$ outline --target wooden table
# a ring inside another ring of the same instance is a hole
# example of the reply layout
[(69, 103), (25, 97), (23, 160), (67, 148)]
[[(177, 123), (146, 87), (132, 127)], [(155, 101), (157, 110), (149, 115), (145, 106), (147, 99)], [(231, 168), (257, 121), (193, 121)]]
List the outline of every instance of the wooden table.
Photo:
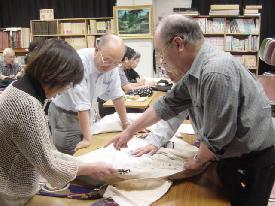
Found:
[[(209, 166), (205, 173), (201, 175), (174, 183), (168, 192), (159, 200), (152, 204), (154, 206), (219, 206), (230, 206), (230, 204), (224, 195), (222, 188), (218, 180), (217, 175), (215, 171), (215, 164)], [(63, 198), (58, 198), (41, 196), (35, 195), (27, 205), (28, 206), (89, 206), (96, 201), (90, 200), (75, 200)], [(76, 153), (76, 156), (86, 153), (97, 148), (101, 147), (117, 133), (107, 133), (105, 134), (95, 135), (91, 146), (85, 149), (82, 149)], [(182, 137), (190, 142), (194, 140), (194, 135), (186, 135)]]
[[(147, 98), (146, 100), (142, 102), (136, 101), (125, 101), (125, 104), (127, 108), (145, 109), (147, 108), (162, 96), (165, 95), (165, 92), (158, 91), (154, 91), (152, 96)], [(102, 105), (105, 107), (114, 107), (112, 100), (109, 100)]]

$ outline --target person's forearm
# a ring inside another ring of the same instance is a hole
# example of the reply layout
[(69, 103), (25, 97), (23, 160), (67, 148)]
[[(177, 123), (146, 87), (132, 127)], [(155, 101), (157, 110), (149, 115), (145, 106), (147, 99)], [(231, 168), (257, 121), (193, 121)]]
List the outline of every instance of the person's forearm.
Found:
[(88, 164), (85, 164), (79, 163), (78, 167), (77, 176), (85, 175), (89, 175), (90, 172), (89, 172), (91, 168), (86, 165)]
[(153, 107), (154, 106), (150, 106), (137, 120), (133, 122), (133, 123), (129, 128), (128, 126), (127, 132), (128, 132), (133, 135), (134, 133), (142, 130), (154, 124), (160, 120), (160, 118), (155, 111)]
[(89, 110), (85, 111), (82, 111), (78, 112), (79, 123), (81, 131), (83, 135), (83, 139), (90, 141), (91, 139), (91, 134), (89, 121), (90, 119), (89, 114)]
[(123, 86), (122, 89), (126, 92), (128, 92), (132, 90), (141, 88), (145, 87), (144, 83), (140, 82), (141, 83), (129, 83)]
[(117, 112), (121, 121), (122, 125), (125, 125), (129, 123), (128, 121), (127, 114), (126, 110), (125, 101), (123, 97), (120, 97), (114, 100), (113, 101), (115, 109)]

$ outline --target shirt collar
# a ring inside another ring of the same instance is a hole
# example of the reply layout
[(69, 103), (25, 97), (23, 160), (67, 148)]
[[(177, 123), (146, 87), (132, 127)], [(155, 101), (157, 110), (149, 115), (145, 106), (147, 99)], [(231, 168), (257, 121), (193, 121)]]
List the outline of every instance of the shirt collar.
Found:
[(197, 78), (199, 78), (200, 77), (201, 69), (202, 66), (204, 61), (203, 61), (207, 53), (210, 52), (213, 48), (209, 43), (205, 42), (204, 42), (201, 47), (193, 62), (191, 67), (186, 74), (186, 76), (191, 75)]

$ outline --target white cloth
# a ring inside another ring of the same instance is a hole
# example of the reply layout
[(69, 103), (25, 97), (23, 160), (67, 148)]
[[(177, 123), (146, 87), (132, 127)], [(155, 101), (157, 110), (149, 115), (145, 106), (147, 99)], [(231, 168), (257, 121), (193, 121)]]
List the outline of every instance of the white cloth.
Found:
[(72, 111), (77, 112), (79, 111), (90, 110), (92, 106), (95, 106), (96, 100), (97, 97), (102, 95), (106, 99), (111, 99), (113, 100), (124, 95), (124, 93), (121, 88), (120, 77), (117, 68), (107, 72), (102, 73), (97, 71), (96, 66), (93, 60), (95, 51), (92, 47), (78, 50), (78, 53), (82, 61), (84, 68), (84, 77), (81, 83), (73, 87), (62, 93), (53, 99), (54, 104), (59, 107), (68, 111)]
[[(93, 127), (92, 134), (97, 134), (111, 132), (118, 132), (123, 130), (120, 119), (117, 112), (113, 113), (114, 114), (104, 116), (104, 117), (97, 122), (93, 124)], [(139, 117), (140, 117), (142, 113), (127, 113), (127, 115), (128, 121), (133, 122)]]
[(146, 141), (150, 144), (151, 144), (159, 148), (167, 143), (175, 134), (177, 130), (186, 118), (188, 114), (188, 112), (187, 111), (183, 111), (176, 116), (172, 118), (167, 121), (161, 120), (156, 124), (152, 127), (151, 131), (147, 137), (146, 136)]
[(148, 179), (141, 180), (139, 179), (135, 179), (131, 180), (128, 180), (122, 181), (115, 185), (116, 186), (109, 185), (106, 190), (103, 196), (106, 197), (111, 197), (121, 206), (148, 206), (160, 198), (168, 191), (172, 184), (172, 182), (165, 179), (157, 179), (159, 180), (153, 179), (152, 180)]
[(188, 158), (192, 158), (199, 149), (178, 139), (175, 142), (175, 149), (165, 148), (160, 148), (157, 153), (152, 156), (147, 154), (140, 157), (136, 157), (131, 154), (135, 149), (146, 146), (148, 143), (144, 140), (138, 138), (134, 138), (128, 142), (128, 148), (123, 148), (119, 151), (117, 150), (111, 145), (105, 148), (101, 148), (81, 156), (77, 157), (79, 161), (87, 163), (102, 161), (117, 169), (129, 170), (129, 172), (124, 174), (116, 173), (107, 182), (112, 185), (109, 185), (104, 195), (105, 197), (110, 196), (120, 205), (131, 206), (144, 206), (149, 205), (158, 199), (166, 193), (170, 187), (171, 183), (168, 177), (185, 171), (184, 164)]

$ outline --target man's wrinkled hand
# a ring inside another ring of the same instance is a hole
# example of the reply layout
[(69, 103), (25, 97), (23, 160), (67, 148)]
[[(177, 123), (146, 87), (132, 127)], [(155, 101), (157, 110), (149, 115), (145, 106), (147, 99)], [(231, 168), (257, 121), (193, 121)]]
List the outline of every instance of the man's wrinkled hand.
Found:
[(151, 144), (150, 144), (146, 146), (145, 147), (136, 149), (132, 154), (138, 157), (143, 155), (144, 154), (148, 154), (152, 155), (156, 153), (157, 152), (159, 148)]
[(124, 131), (118, 135), (116, 136), (105, 145), (104, 147), (106, 147), (111, 144), (113, 144), (113, 145), (115, 149), (120, 150), (120, 148), (125, 148), (127, 147), (127, 143), (133, 136), (134, 135), (130, 135), (126, 130)]

